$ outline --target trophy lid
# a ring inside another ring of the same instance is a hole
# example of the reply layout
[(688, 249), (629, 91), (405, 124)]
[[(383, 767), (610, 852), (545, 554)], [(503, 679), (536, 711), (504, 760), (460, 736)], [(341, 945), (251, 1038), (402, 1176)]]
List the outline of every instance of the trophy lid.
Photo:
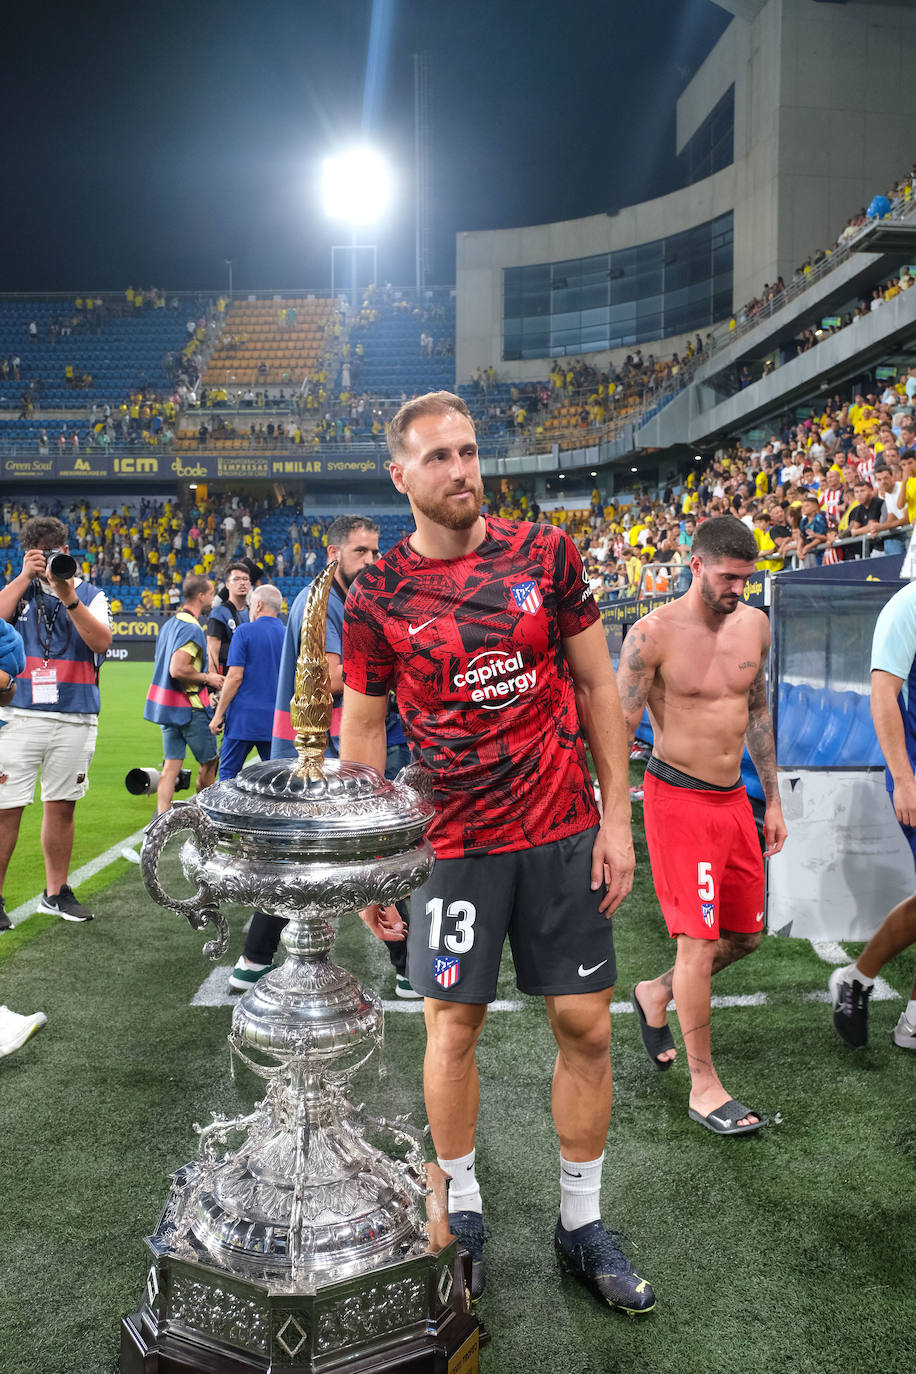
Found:
[(274, 836), (286, 846), (300, 842), (313, 854), (324, 852), (342, 858), (348, 853), (394, 853), (419, 842), (435, 812), (432, 803), (416, 789), (416, 769), (390, 782), (368, 765), (325, 758), (320, 780), (301, 776), (296, 759), (281, 758), (251, 765), (229, 782), (214, 784), (199, 794), (197, 803), (219, 829), (256, 836), (263, 841)]

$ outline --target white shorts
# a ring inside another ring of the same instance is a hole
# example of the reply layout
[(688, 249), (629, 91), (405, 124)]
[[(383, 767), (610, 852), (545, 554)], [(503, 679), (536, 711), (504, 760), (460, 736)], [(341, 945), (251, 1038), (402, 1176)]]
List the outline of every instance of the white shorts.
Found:
[(96, 743), (97, 722), (69, 721), (46, 717), (37, 711), (27, 714), (12, 714), (7, 723), (0, 728), (0, 810), (26, 806), (33, 801), (36, 780), (41, 772), (41, 801), (76, 801), (84, 796), (88, 788), (88, 774)]

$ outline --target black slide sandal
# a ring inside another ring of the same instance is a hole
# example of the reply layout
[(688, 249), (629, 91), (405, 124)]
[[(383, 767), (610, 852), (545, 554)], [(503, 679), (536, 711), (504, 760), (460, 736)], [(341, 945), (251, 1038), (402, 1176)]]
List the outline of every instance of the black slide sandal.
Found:
[(659, 1061), (656, 1056), (664, 1051), (676, 1048), (670, 1026), (654, 1027), (648, 1024), (645, 1014), (637, 998), (634, 985), (629, 998), (639, 1019), (642, 1041), (648, 1055), (657, 1070), (666, 1071), (672, 1067), (674, 1060)]

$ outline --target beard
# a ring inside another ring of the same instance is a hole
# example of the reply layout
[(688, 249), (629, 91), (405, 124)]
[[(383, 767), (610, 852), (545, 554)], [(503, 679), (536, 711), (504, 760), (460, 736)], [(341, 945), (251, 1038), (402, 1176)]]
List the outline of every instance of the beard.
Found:
[(704, 576), (699, 581), (699, 591), (704, 602), (713, 612), (724, 615), (734, 613), (741, 599), (734, 594), (728, 594), (718, 598)]
[[(408, 486), (408, 494), (414, 507), (429, 520), (444, 528), (457, 531), (471, 528), (480, 517), (483, 498), (483, 488), (481, 482), (458, 487), (440, 499), (421, 498)], [(450, 497), (462, 491), (471, 492), (471, 500), (457, 505), (451, 501)]]

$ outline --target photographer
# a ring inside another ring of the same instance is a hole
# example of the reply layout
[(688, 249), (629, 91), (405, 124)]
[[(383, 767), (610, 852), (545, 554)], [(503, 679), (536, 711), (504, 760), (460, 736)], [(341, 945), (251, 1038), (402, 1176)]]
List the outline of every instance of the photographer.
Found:
[(217, 672), (207, 671), (207, 645), (200, 619), (210, 614), (214, 596), (214, 584), (207, 577), (191, 573), (186, 575), (182, 585), (183, 603), (176, 616), (166, 622), (158, 636), (152, 679), (144, 709), (144, 719), (159, 725), (162, 733), (164, 762), (157, 790), (157, 815), (170, 809), (179, 772), (189, 748), (199, 763), (197, 791), (216, 781), (218, 765), (217, 743), (209, 728), (210, 717), (209, 690), (218, 691), (224, 682)]
[(26, 666), (18, 676), (15, 704), (0, 710), (6, 723), (0, 734), (0, 891), (17, 841), (23, 808), (31, 803), (37, 777), (41, 773), (44, 814), (41, 835), (47, 884), (38, 909), (77, 923), (92, 920), (92, 913), (78, 901), (67, 882), (73, 843), (75, 802), (87, 792), (89, 766), (94, 752), (100, 703), (99, 670), (112, 638), (108, 600), (100, 589), (75, 576), (76, 562), (69, 555), (66, 526), (56, 518), (37, 516), (27, 521), (19, 537), (25, 553), (21, 572), (0, 591), (0, 618), (16, 626), (25, 642)]

